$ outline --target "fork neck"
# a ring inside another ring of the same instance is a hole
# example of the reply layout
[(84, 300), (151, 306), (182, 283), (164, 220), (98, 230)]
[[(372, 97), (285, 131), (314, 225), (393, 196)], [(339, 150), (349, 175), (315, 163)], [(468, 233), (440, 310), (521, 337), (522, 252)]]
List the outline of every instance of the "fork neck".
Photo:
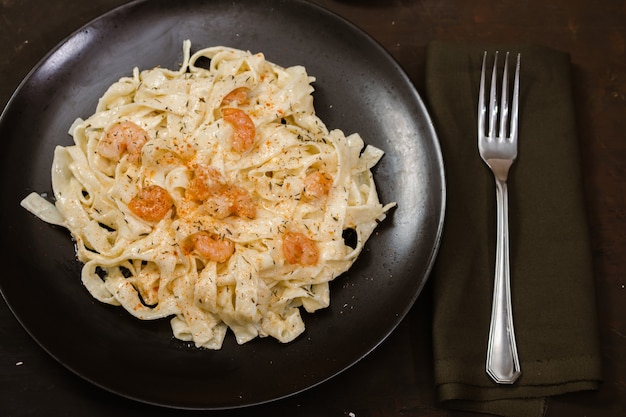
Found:
[(514, 160), (508, 159), (503, 159), (491, 158), (484, 161), (489, 165), (493, 172), (493, 173), (497, 180), (504, 182), (506, 182), (508, 178), (508, 173), (511, 166)]

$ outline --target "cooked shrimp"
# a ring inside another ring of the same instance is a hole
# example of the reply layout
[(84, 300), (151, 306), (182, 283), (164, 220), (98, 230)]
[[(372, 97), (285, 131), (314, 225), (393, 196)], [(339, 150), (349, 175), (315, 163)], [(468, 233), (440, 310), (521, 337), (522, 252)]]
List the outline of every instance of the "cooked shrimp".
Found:
[(186, 190), (186, 197), (195, 200), (205, 200), (220, 190), (223, 184), (221, 173), (215, 168), (202, 165), (196, 165), (193, 170), (194, 176)]
[(256, 207), (253, 199), (250, 195), (248, 191), (241, 187), (234, 185), (224, 186), (217, 192), (203, 202), (204, 209), (215, 218), (222, 219), (232, 215), (252, 219), (256, 217)]
[(194, 252), (212, 261), (219, 262), (225, 262), (231, 257), (235, 250), (235, 246), (233, 242), (227, 239), (215, 236), (205, 231), (201, 231), (188, 236), (184, 241), (182, 247), (184, 253), (187, 254)]
[(229, 105), (233, 103), (240, 103), (244, 102), (247, 98), (250, 90), (246, 87), (238, 87), (233, 90), (226, 95), (223, 99), (221, 105)]
[(231, 203), (227, 197), (221, 193), (217, 193), (212, 196), (203, 202), (202, 207), (202, 211), (207, 214), (217, 219), (223, 219), (234, 213), (231, 207)]
[(144, 145), (149, 139), (148, 133), (142, 128), (136, 124), (130, 121), (123, 121), (115, 124), (110, 127), (99, 142), (97, 148), (98, 153), (103, 157), (115, 161), (119, 161), (124, 153), (128, 152), (130, 162), (138, 162), (141, 157), (141, 151)]
[(299, 264), (305, 266), (309, 266), (317, 264), (319, 257), (319, 250), (315, 242), (302, 233), (298, 232), (287, 232), (283, 237), (283, 244), (282, 246), (285, 259), (289, 264)]
[(194, 176), (185, 192), (186, 198), (202, 202), (204, 211), (216, 218), (221, 219), (225, 218), (231, 215), (236, 215), (241, 217), (252, 218), (256, 217), (256, 207), (253, 199), (247, 190), (239, 186), (226, 184), (223, 180), (221, 173), (215, 168), (202, 165), (196, 165), (193, 170)]
[(234, 214), (241, 217), (245, 217), (251, 219), (256, 217), (256, 207), (253, 200), (248, 191), (243, 188), (237, 186), (231, 185), (223, 192), (229, 201)]
[(304, 196), (310, 199), (318, 199), (326, 196), (329, 192), (332, 186), (333, 182), (333, 178), (328, 174), (324, 172), (320, 171), (315, 171), (307, 176), (304, 181)]
[(253, 146), (256, 133), (256, 131), (254, 123), (247, 113), (242, 110), (235, 108), (223, 108), (222, 113), (224, 120), (232, 125), (234, 129), (232, 140), (232, 146), (236, 151), (241, 152), (248, 150)]
[(137, 195), (129, 202), (128, 207), (134, 214), (146, 221), (158, 221), (164, 218), (172, 207), (173, 201), (167, 190), (157, 185), (152, 185), (141, 189)]

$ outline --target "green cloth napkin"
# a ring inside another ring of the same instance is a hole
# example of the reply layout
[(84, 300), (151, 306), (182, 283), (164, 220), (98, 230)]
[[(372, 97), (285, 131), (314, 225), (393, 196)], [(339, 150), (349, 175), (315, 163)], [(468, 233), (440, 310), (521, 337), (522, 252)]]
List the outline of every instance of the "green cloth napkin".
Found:
[[(571, 84), (569, 55), (547, 48), (530, 45), (481, 45), (438, 41), (428, 45), (426, 60), (426, 99), (440, 140), (447, 178), (447, 200), (446, 219), (439, 254), (432, 273), (434, 301), (433, 322), (434, 373), (438, 399), (444, 407), (515, 417), (543, 416), (548, 397), (574, 391), (597, 389), (601, 380), (601, 366), (591, 254), (583, 195)], [(495, 186), (492, 174), (479, 156), (477, 146), (477, 104), (481, 62), (484, 50), (511, 51), (510, 66), (517, 52), (521, 53), (520, 123), (518, 157), (509, 174), (509, 221), (513, 316), (522, 374), (514, 385), (498, 385), (489, 378), (485, 370), (495, 259)]]

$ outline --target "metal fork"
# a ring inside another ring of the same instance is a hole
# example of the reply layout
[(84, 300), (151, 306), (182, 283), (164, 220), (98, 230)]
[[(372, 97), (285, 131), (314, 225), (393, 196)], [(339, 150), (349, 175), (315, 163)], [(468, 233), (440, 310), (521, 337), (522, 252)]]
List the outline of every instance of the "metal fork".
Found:
[[(501, 86), (500, 108), (498, 108), (497, 89), (497, 70), (498, 52), (496, 52), (492, 71), (488, 113), (485, 98), (485, 79), (487, 51), (483, 56), (478, 109), (478, 145), (480, 156), (492, 171), (495, 178), (497, 209), (497, 233), (494, 289), (486, 365), (486, 371), (495, 382), (502, 384), (513, 384), (521, 374), (513, 324), (510, 285), (508, 212), (508, 200), (507, 181), (509, 169), (517, 156), (518, 128), (519, 76), (521, 55), (517, 55), (511, 110), (509, 114), (508, 62), (509, 52), (506, 53)], [(487, 131), (485, 124), (487, 116), (488, 120)], [(499, 123), (499, 130), (495, 129)]]

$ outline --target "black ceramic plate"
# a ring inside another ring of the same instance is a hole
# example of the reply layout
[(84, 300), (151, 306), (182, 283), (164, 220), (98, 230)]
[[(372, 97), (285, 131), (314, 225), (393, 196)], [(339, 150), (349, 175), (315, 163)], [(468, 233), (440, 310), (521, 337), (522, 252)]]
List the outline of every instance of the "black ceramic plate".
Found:
[[(30, 335), (54, 358), (81, 377), (109, 391), (144, 402), (175, 408), (224, 409), (263, 403), (296, 393), (325, 381), (365, 357), (393, 331), (416, 300), (428, 276), (437, 248), (443, 221), (445, 196), (442, 160), (433, 127), (421, 99), (409, 79), (389, 54), (359, 29), (334, 14), (305, 1), (257, 0), (152, 0), (131, 3), (102, 16), (74, 33), (40, 62), (21, 85), (2, 115), (0, 130), (3, 146), (0, 165), (2, 242), (0, 288), (9, 307)], [(193, 52), (201, 47), (221, 45), (265, 53), (267, 59), (283, 66), (301, 64), (316, 78), (314, 98), (317, 112), (329, 127), (360, 133), (366, 142), (382, 148), (386, 153), (374, 172), (382, 202), (396, 201), (398, 205), (382, 223), (351, 270), (331, 283), (331, 307), (312, 315), (304, 315), (307, 331), (293, 343), (282, 344), (270, 338), (258, 339), (238, 347), (230, 333), (220, 351), (201, 350), (173, 338), (168, 321), (140, 322), (121, 309), (96, 302), (83, 288), (72, 242), (68, 231), (44, 223), (20, 207), (19, 201), (31, 191), (51, 194), (50, 172), (54, 146), (72, 143), (67, 131), (74, 118), (90, 116), (105, 88), (137, 66), (141, 69), (161, 66), (177, 69), (182, 60), (182, 42), (190, 38)]]

